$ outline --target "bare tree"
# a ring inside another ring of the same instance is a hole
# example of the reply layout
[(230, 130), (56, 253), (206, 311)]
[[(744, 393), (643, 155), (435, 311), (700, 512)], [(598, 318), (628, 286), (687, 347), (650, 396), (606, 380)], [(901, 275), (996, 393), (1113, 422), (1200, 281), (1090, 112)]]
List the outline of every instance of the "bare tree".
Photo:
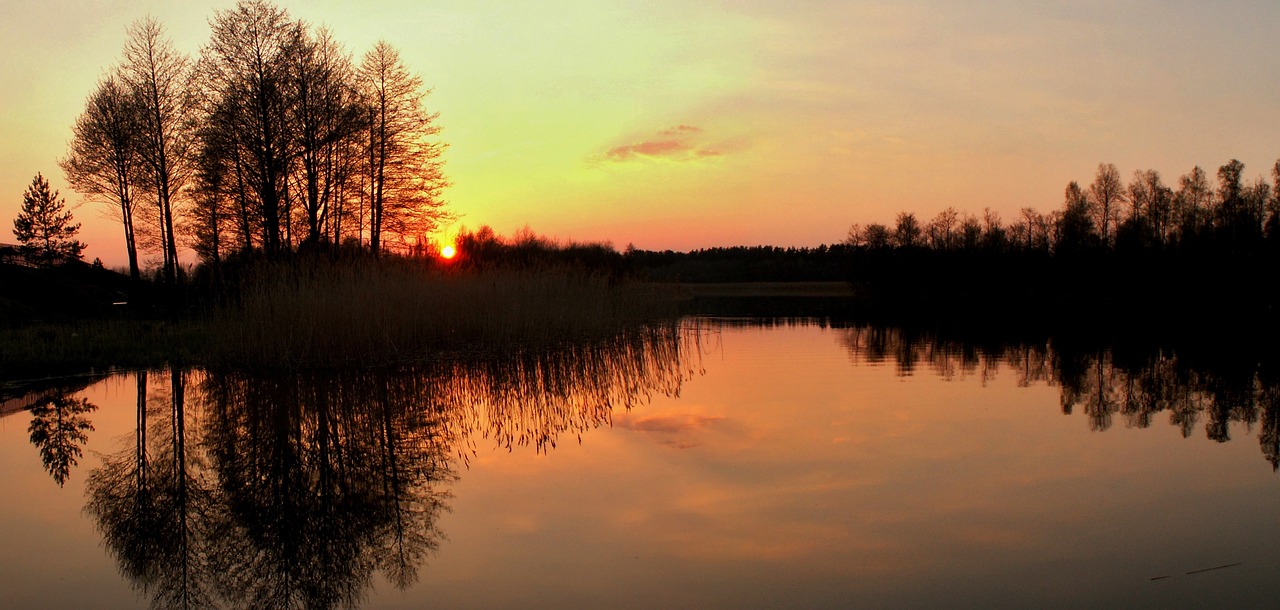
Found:
[(170, 283), (176, 282), (177, 259), (176, 238), (174, 231), (175, 202), (188, 176), (193, 106), (188, 86), (190, 75), (188, 58), (177, 52), (157, 21), (150, 17), (129, 26), (120, 74), (134, 98), (139, 110), (141, 129), (137, 150), (148, 171), (158, 208), (165, 278)]
[[(80, 191), (113, 204), (124, 223), (132, 273), (138, 274), (137, 252), (156, 245), (163, 254), (166, 280), (177, 281), (179, 233), (204, 261), (216, 264), (227, 251), (261, 249), (270, 257), (301, 244), (340, 243), (345, 239), (362, 240), (367, 226), (370, 250), (384, 250), (388, 235), (420, 238), (449, 216), (442, 207), (443, 173), (436, 115), (424, 111), (422, 80), (410, 74), (391, 45), (381, 41), (365, 57), (358, 71), (349, 53), (323, 29), (316, 31), (265, 0), (241, 0), (233, 9), (214, 12), (210, 39), (194, 65), (175, 50), (156, 20), (146, 19), (129, 26), (121, 67), (92, 95), (63, 168)], [(156, 213), (141, 213), (137, 203), (154, 197)]]
[(140, 276), (134, 222), (138, 176), (142, 166), (138, 148), (141, 130), (139, 109), (134, 98), (114, 74), (102, 79), (87, 101), (85, 110), (76, 120), (67, 156), (59, 162), (73, 189), (92, 200), (106, 204), (122, 224), (131, 279), (138, 280)]
[(286, 195), (288, 170), (294, 153), (292, 136), (290, 58), (300, 49), (302, 29), (284, 10), (261, 0), (243, 0), (233, 9), (215, 12), (210, 43), (203, 49), (198, 71), (203, 88), (206, 108), (216, 109), (216, 128), (222, 130), (225, 138), (235, 143), (233, 154), (240, 155), (236, 166), (252, 200), (245, 207), (252, 207), (260, 221), (261, 244), (268, 256), (274, 256), (287, 246), (285, 235), (288, 220)]
[(920, 225), (914, 214), (906, 212), (902, 212), (897, 215), (896, 224), (894, 231), (894, 241), (897, 246), (901, 248), (909, 248), (917, 246), (920, 244), (922, 232)]
[(1182, 176), (1179, 181), (1179, 189), (1174, 197), (1174, 213), (1178, 227), (1179, 239), (1183, 241), (1193, 239), (1203, 231), (1209, 221), (1212, 193), (1206, 174), (1200, 167), (1196, 166), (1187, 174)]
[(1026, 226), (1027, 250), (1037, 249), (1037, 244), (1042, 249), (1048, 250), (1050, 234), (1048, 223), (1044, 215), (1030, 207), (1025, 207), (1020, 210), (1022, 221)]
[(1124, 198), (1130, 205), (1129, 217), (1124, 221), (1129, 234), (1142, 240), (1161, 244), (1166, 241), (1172, 210), (1172, 191), (1162, 184), (1159, 172), (1155, 170), (1136, 170), (1126, 189)]
[(892, 233), (888, 227), (879, 223), (871, 223), (864, 228), (862, 240), (866, 247), (877, 250), (885, 249), (891, 246), (893, 242)]
[(951, 249), (955, 247), (956, 229), (958, 225), (959, 214), (953, 206), (940, 211), (930, 223), (928, 232), (934, 247), (941, 250)]
[(865, 242), (862, 226), (859, 224), (855, 223), (850, 226), (845, 239), (842, 243), (845, 245), (853, 247), (864, 246)]
[(961, 247), (967, 251), (973, 251), (979, 248), (982, 242), (983, 230), (983, 225), (978, 219), (971, 215), (965, 214), (961, 221), (960, 230)]
[(1094, 182), (1090, 185), (1088, 195), (1097, 226), (1104, 246), (1110, 245), (1114, 239), (1112, 228), (1119, 212), (1119, 205), (1124, 199), (1123, 184), (1118, 170), (1114, 164), (1104, 163), (1099, 165)]
[[(304, 32), (297, 52), (292, 58), (293, 93), (297, 101), (290, 105), (297, 132), (297, 155), (300, 165), (306, 232), (304, 243), (316, 243), (328, 232), (330, 209), (334, 208), (340, 215), (347, 181), (352, 178), (351, 166), (359, 157), (352, 154), (360, 141), (368, 114), (361, 108), (355, 87), (354, 70), (350, 58), (323, 28), (313, 37)], [(337, 242), (335, 232), (328, 236)]]
[(1272, 172), (1272, 177), (1274, 181), (1274, 186), (1271, 190), (1271, 196), (1267, 203), (1267, 217), (1265, 225), (1265, 231), (1267, 238), (1274, 241), (1280, 238), (1280, 159), (1273, 165)]
[(434, 122), (438, 115), (424, 111), (421, 101), (425, 94), (420, 78), (408, 72), (395, 49), (381, 40), (364, 56), (359, 72), (362, 93), (369, 117), (368, 138), (368, 157), (369, 247), (376, 255), (384, 246), (383, 231), (405, 236), (429, 232), (444, 215), (440, 193), (445, 184), (440, 156), (444, 145), (434, 140), (440, 129)]
[[(1265, 201), (1269, 194), (1269, 186), (1263, 180), (1252, 186), (1246, 186), (1243, 182), (1244, 164), (1237, 160), (1233, 159), (1218, 169), (1219, 186), (1217, 193), (1217, 234), (1227, 240), (1234, 248), (1261, 238)], [(1257, 191), (1264, 187), (1268, 191), (1260, 195)]]
[(1003, 249), (1007, 241), (1007, 231), (1003, 225), (998, 212), (989, 208), (984, 208), (983, 219), (983, 244), (987, 249), (998, 251)]
[(1099, 238), (1091, 216), (1089, 199), (1077, 182), (1073, 181), (1066, 188), (1064, 194), (1064, 206), (1062, 212), (1058, 218), (1055, 249), (1060, 252), (1084, 249), (1094, 245)]
[(193, 205), (186, 228), (193, 239), (193, 248), (198, 256), (212, 267), (215, 277), (219, 274), (224, 252), (227, 248), (227, 228), (233, 225), (229, 222), (234, 216), (234, 206), (229, 203), (235, 199), (233, 155), (228, 154), (228, 147), (235, 144), (220, 138), (215, 132), (205, 134), (200, 140), (196, 157), (196, 167), (192, 190)]

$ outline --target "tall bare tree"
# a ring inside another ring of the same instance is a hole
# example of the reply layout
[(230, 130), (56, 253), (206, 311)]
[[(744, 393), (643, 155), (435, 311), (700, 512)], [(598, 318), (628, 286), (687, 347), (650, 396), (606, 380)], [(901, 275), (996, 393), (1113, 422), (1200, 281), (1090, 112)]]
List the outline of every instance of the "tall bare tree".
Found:
[(291, 58), (294, 102), (290, 105), (297, 138), (297, 152), (306, 228), (304, 243), (316, 243), (325, 235), (331, 206), (341, 211), (341, 203), (335, 200), (345, 195), (344, 183), (353, 176), (349, 170), (354, 159), (355, 144), (362, 140), (362, 131), (368, 116), (359, 103), (351, 59), (332, 38), (328, 31), (321, 29), (314, 37), (303, 31), (297, 51)]
[(443, 215), (441, 191), (446, 184), (442, 171), (441, 155), (444, 145), (434, 140), (440, 129), (434, 122), (438, 115), (423, 110), (422, 99), (426, 95), (420, 78), (410, 73), (401, 62), (398, 52), (385, 41), (380, 41), (364, 56), (359, 72), (361, 88), (369, 117), (367, 182), (369, 209), (369, 247), (376, 255), (384, 246), (383, 231), (404, 236), (424, 233), (432, 229)]
[(139, 111), (141, 130), (137, 151), (147, 170), (157, 203), (166, 282), (177, 282), (177, 244), (174, 221), (176, 201), (189, 174), (190, 166), (188, 160), (190, 150), (193, 106), (189, 89), (190, 63), (186, 56), (176, 51), (160, 24), (151, 17), (132, 24), (128, 29), (120, 74), (133, 96)]
[(217, 108), (218, 126), (235, 145), (233, 151), (241, 156), (238, 168), (253, 197), (252, 204), (261, 220), (261, 244), (268, 256), (274, 256), (287, 246), (284, 239), (288, 221), (286, 196), (288, 171), (294, 151), (292, 145), (290, 57), (299, 50), (302, 28), (284, 10), (260, 0), (243, 0), (233, 9), (215, 12), (210, 43), (203, 50), (198, 70), (206, 107)]
[(111, 75), (102, 79), (87, 101), (85, 110), (76, 120), (67, 156), (59, 162), (73, 189), (91, 199), (106, 204), (122, 223), (131, 279), (138, 280), (140, 275), (134, 225), (134, 213), (137, 200), (137, 183), (142, 164), (138, 149), (141, 133), (140, 114), (136, 101), (117, 76)]
[(1167, 240), (1172, 209), (1173, 192), (1162, 183), (1159, 172), (1155, 170), (1136, 170), (1125, 191), (1124, 198), (1130, 205), (1129, 217), (1125, 221), (1128, 232), (1145, 240), (1151, 240), (1155, 243), (1164, 244)]

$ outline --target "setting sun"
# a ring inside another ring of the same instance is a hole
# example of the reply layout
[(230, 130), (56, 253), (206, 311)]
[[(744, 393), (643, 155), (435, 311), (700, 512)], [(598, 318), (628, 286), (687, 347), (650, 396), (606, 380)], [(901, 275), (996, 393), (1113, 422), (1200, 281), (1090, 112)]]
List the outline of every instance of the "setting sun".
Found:
[(457, 251), (454, 245), (450, 244), (442, 247), (440, 251), (440, 256), (445, 259), (452, 259), (457, 255)]

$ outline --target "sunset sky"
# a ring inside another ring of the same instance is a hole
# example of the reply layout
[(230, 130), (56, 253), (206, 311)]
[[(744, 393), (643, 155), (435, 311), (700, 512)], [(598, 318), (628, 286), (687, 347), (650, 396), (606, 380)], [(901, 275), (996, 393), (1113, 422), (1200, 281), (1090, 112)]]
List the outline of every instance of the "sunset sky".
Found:
[[(1010, 221), (1020, 208), (1057, 209), (1068, 180), (1090, 181), (1099, 162), (1115, 162), (1126, 179), (1136, 169), (1157, 168), (1170, 185), (1197, 163), (1212, 173), (1231, 157), (1244, 161), (1248, 179), (1267, 174), (1280, 153), (1280, 7), (1274, 0), (1206, 2), (1008, 2), (780, 0), (661, 1), (586, 0), (580, 1), (396, 0), (366, 3), (333, 1), (278, 1), (295, 17), (326, 27), (358, 57), (381, 37), (399, 49), (406, 64), (434, 89), (426, 105), (440, 114), (450, 187), (445, 198), (467, 228), (487, 224), (507, 235), (523, 226), (559, 238), (653, 249), (756, 244), (811, 246), (843, 240), (850, 223), (889, 222), (902, 209), (927, 220), (947, 205), (976, 213), (989, 206)], [(75, 120), (100, 75), (119, 59), (126, 25), (149, 14), (160, 20), (180, 50), (194, 55), (208, 38), (208, 18), (235, 2), (5, 0), (0, 18), (0, 242), (12, 242), (11, 225), (27, 183), (40, 171), (76, 205), (59, 167)], [(91, 204), (77, 209), (88, 257), (123, 265), (121, 231)]]

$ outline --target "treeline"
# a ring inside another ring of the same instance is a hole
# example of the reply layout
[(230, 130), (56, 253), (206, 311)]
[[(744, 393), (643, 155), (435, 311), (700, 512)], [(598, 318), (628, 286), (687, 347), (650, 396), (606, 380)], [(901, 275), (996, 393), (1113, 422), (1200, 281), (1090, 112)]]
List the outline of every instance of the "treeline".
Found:
[[(1035, 317), (1047, 309), (1080, 318), (1177, 321), (1190, 312), (1216, 311), (1242, 323), (1262, 322), (1277, 300), (1277, 287), (1269, 278), (1280, 259), (1280, 189), (1263, 177), (1246, 184), (1243, 164), (1234, 159), (1218, 169), (1215, 185), (1199, 166), (1180, 178), (1176, 188), (1165, 185), (1156, 170), (1137, 171), (1126, 185), (1113, 164), (1101, 164), (1092, 183), (1085, 187), (1074, 181), (1067, 186), (1062, 209), (1046, 214), (1024, 207), (1019, 218), (1008, 225), (989, 209), (980, 218), (948, 208), (925, 224), (908, 212), (899, 213), (893, 227), (876, 223), (851, 228), (845, 244), (854, 249), (849, 278), (889, 307), (918, 311), (944, 307), (976, 313)], [(1276, 165), (1272, 177), (1280, 182), (1280, 163)]]
[(854, 249), (844, 243), (807, 248), (766, 246), (744, 246), (697, 249), (689, 252), (626, 250), (626, 258), (638, 275), (650, 280), (701, 283), (738, 282), (829, 281), (842, 281), (848, 279), (848, 270)]
[(423, 108), (424, 87), (387, 42), (379, 42), (358, 61), (326, 30), (297, 19), (265, 0), (242, 0), (235, 8), (214, 12), (209, 41), (194, 58), (177, 51), (159, 23), (147, 18), (129, 27), (121, 60), (101, 78), (76, 123), (68, 154), (60, 163), (75, 190), (109, 207), (123, 226), (131, 276), (139, 278), (139, 253), (160, 253), (165, 281), (177, 282), (179, 245), (192, 247), (204, 264), (216, 269), (228, 255), (254, 253), (271, 259), (292, 251), (359, 247), (375, 254), (393, 245), (420, 241), (446, 214), (442, 207), (443, 172), (436, 116)]
[(538, 235), (526, 226), (509, 237), (503, 237), (486, 225), (474, 231), (462, 229), (455, 239), (457, 259), (453, 264), (466, 268), (482, 269), (503, 268), (532, 269), (567, 268), (617, 279), (630, 273), (630, 267), (625, 257), (610, 244), (601, 242), (597, 243), (560, 242), (548, 237)]
[[(847, 279), (850, 256), (855, 249), (843, 244), (806, 248), (765, 246), (705, 248), (686, 252), (640, 250), (630, 246), (620, 252), (611, 244), (603, 242), (563, 242), (537, 234), (526, 227), (509, 236), (499, 235), (486, 225), (474, 231), (464, 229), (456, 236), (457, 260), (449, 264), (467, 268), (569, 268), (619, 279), (623, 278), (662, 282), (841, 281)], [(434, 253), (418, 249), (413, 253), (426, 256)]]
[[(1145, 294), (1184, 298), (1196, 288), (1251, 292), (1250, 299), (1275, 297), (1262, 275), (1280, 259), (1280, 161), (1272, 170), (1272, 177), (1245, 181), (1243, 164), (1235, 159), (1219, 168), (1215, 180), (1197, 166), (1169, 187), (1156, 170), (1137, 170), (1126, 184), (1114, 164), (1100, 164), (1093, 182), (1085, 186), (1073, 181), (1066, 187), (1063, 208), (1046, 214), (1026, 207), (1009, 223), (990, 208), (975, 216), (949, 207), (926, 222), (910, 212), (899, 213), (894, 224), (854, 225), (841, 243), (810, 248), (748, 247), (710, 248), (687, 252), (627, 250), (627, 260), (640, 276), (655, 280), (691, 282), (852, 281), (879, 301), (892, 301), (896, 305), (938, 297), (971, 298), (990, 306), (993, 300), (1028, 299), (1049, 303), (1078, 303), (1093, 298), (1114, 299)], [(1211, 290), (1193, 298), (1209, 298)]]
[(1157, 170), (1137, 170), (1126, 185), (1114, 164), (1100, 164), (1093, 182), (1085, 188), (1073, 180), (1066, 188), (1062, 209), (1046, 214), (1024, 207), (1015, 221), (1006, 224), (989, 208), (979, 218), (948, 207), (924, 224), (911, 212), (899, 213), (893, 226), (876, 223), (852, 226), (844, 243), (861, 249), (922, 249), (949, 251), (1039, 252), (1057, 254), (1104, 251), (1128, 252), (1172, 249), (1253, 253), (1261, 250), (1265, 242), (1280, 243), (1280, 160), (1272, 169), (1273, 184), (1261, 176), (1249, 184), (1244, 181), (1244, 164), (1234, 159), (1218, 169), (1216, 184), (1211, 184), (1205, 171), (1198, 166), (1178, 179), (1177, 189), (1165, 185)]

